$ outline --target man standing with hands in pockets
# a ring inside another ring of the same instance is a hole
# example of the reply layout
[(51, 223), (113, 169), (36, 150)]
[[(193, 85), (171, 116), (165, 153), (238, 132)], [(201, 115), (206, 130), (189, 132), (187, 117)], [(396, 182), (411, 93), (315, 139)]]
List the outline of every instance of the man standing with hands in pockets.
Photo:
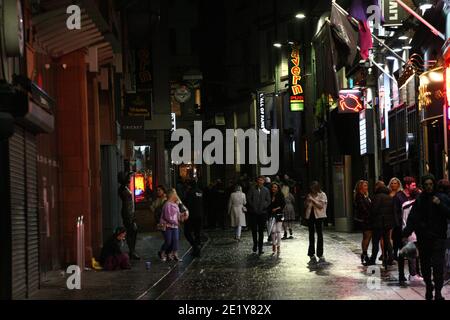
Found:
[(257, 185), (249, 190), (247, 196), (247, 203), (249, 214), (250, 221), (250, 225), (252, 230), (253, 242), (253, 252), (256, 253), (258, 248), (259, 255), (263, 254), (264, 229), (266, 229), (267, 215), (267, 210), (271, 202), (270, 191), (264, 186), (265, 180), (265, 176), (259, 176), (257, 179)]

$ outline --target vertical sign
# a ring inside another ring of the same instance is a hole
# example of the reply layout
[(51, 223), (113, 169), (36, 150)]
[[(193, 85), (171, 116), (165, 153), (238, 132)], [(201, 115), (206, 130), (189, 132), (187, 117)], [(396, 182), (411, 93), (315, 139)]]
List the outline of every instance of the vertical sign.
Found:
[(359, 112), (359, 125), (360, 147), (360, 155), (374, 154), (374, 136), (373, 113), (373, 109), (365, 109)]
[(136, 50), (136, 92), (146, 92), (151, 91), (152, 87), (151, 61), (150, 56), (150, 51), (148, 48)]
[(290, 111), (304, 111), (304, 96), (303, 89), (301, 83), (302, 76), (301, 75), (300, 54), (298, 46), (293, 46), (292, 49), (289, 61), (289, 77), (290, 99)]
[(382, 0), (383, 4), (382, 5), (383, 8), (384, 26), (395, 26), (402, 25), (402, 21), (407, 17), (407, 15), (404, 9), (398, 4), (396, 0)]
[(389, 112), (391, 109), (391, 97), (390, 78), (384, 74), (379, 76), (379, 103), (380, 121), (381, 149), (384, 150), (390, 148), (389, 133)]
[(259, 126), (262, 131), (266, 134), (270, 134), (270, 132), (266, 127), (266, 101), (265, 94), (261, 92), (259, 93), (258, 94), (258, 102)]

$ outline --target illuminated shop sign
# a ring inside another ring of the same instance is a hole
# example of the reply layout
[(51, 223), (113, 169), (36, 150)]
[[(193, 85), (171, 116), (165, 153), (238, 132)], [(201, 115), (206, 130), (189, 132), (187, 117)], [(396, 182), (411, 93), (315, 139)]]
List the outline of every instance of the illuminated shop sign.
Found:
[(363, 103), (362, 100), (362, 95), (361, 91), (357, 90), (341, 90), (339, 93), (339, 113), (357, 113), (364, 109)]
[(360, 147), (360, 155), (374, 154), (374, 138), (373, 115), (373, 109), (366, 109), (359, 112), (359, 125)]
[(290, 111), (304, 111), (304, 98), (303, 89), (301, 83), (302, 75), (301, 77), (300, 55), (298, 46), (293, 46), (289, 61), (289, 76), (290, 98)]
[(446, 91), (444, 87), (444, 68), (440, 67), (441, 68), (436, 68), (423, 73), (420, 75), (419, 98), (419, 110), (424, 110), (424, 119), (430, 118), (443, 115), (443, 106), (445, 102)]

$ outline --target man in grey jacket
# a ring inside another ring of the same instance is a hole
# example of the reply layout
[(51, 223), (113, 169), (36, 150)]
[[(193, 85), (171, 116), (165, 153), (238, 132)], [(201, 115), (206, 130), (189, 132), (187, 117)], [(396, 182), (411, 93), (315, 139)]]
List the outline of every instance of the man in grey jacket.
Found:
[(264, 186), (265, 180), (265, 176), (261, 176), (257, 178), (257, 185), (249, 190), (247, 196), (247, 206), (249, 211), (250, 225), (252, 230), (253, 242), (253, 252), (256, 253), (258, 247), (259, 255), (263, 254), (263, 247), (264, 231), (266, 227), (267, 215), (267, 210), (271, 202), (271, 198), (269, 190)]

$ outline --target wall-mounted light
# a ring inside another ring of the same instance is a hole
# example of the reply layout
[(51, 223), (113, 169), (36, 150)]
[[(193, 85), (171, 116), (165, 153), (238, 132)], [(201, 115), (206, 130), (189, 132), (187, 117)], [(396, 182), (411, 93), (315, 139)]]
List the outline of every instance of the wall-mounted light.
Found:
[(306, 18), (306, 15), (303, 13), (299, 13), (294, 16), (298, 19), (302, 19)]
[(396, 60), (397, 58), (393, 56), (387, 56), (386, 59), (389, 60)]
[(278, 42), (276, 42), (272, 45), (277, 48), (281, 48), (282, 46), (282, 44)]
[(393, 51), (396, 52), (400, 52), (404, 50), (400, 48), (399, 48), (394, 48)]
[(406, 46), (402, 47), (402, 49), (407, 50), (412, 49), (412, 46)]
[(401, 36), (397, 39), (402, 40), (406, 40), (409, 38), (406, 36)]

